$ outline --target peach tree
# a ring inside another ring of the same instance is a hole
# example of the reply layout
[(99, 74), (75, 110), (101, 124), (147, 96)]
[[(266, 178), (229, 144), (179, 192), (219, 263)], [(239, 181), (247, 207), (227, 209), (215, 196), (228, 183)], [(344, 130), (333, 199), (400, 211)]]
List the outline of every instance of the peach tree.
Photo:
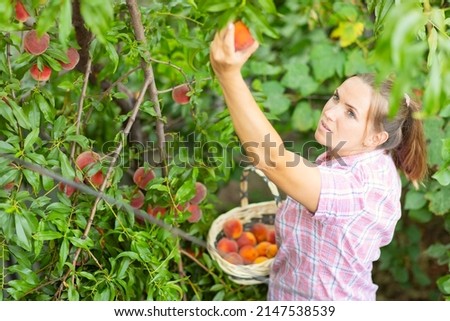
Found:
[[(340, 1), (206, 0), (202, 1), (70, 0), (5, 0), (0, 2), (0, 276), (0, 300), (265, 300), (266, 285), (241, 286), (231, 282), (206, 252), (205, 239), (212, 222), (220, 213), (218, 204), (230, 208), (238, 204), (222, 204), (218, 193), (238, 176), (245, 162), (217, 84), (209, 66), (209, 44), (216, 31), (230, 21), (242, 20), (262, 46), (243, 71), (262, 108), (294, 150), (320, 152), (321, 147), (312, 143), (312, 130), (325, 100), (344, 77), (361, 72), (376, 71), (383, 77), (394, 71), (399, 75), (392, 98), (395, 102), (406, 92), (412, 92), (425, 103), (423, 115), (429, 140), (430, 181), (418, 191), (405, 183), (404, 218), (392, 247), (385, 249), (376, 272), (389, 274), (406, 289), (409, 283), (439, 288), (441, 294), (450, 295), (448, 268), (449, 244), (432, 239), (425, 254), (420, 239), (429, 226), (441, 226), (440, 234), (447, 238), (450, 228), (448, 195), (450, 182), (449, 119), (449, 85), (448, 9), (439, 1)], [(431, 279), (421, 265), (408, 266), (405, 262), (418, 261), (424, 254), (445, 267), (439, 278)]]

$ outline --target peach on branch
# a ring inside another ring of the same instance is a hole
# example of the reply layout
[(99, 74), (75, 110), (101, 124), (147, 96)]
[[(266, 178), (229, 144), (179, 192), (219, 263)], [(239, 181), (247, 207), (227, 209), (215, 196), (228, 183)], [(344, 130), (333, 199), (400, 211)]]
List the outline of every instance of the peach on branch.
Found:
[(188, 222), (193, 223), (197, 222), (201, 219), (202, 215), (202, 211), (199, 206), (198, 204), (189, 204), (186, 210), (192, 214), (187, 218)]
[(196, 182), (195, 185), (195, 191), (196, 191), (194, 196), (190, 201), (190, 203), (194, 204), (198, 204), (205, 199), (207, 192), (205, 185), (199, 182)]
[(232, 239), (238, 239), (241, 235), (243, 231), (243, 226), (241, 221), (237, 219), (233, 218), (231, 218), (224, 222), (223, 229), (224, 234), (228, 237)]
[[(58, 186), (59, 190), (64, 193), (69, 197), (71, 197), (73, 193), (77, 190), (76, 188), (70, 185), (68, 185), (62, 182), (60, 182)], [(74, 180), (74, 181), (78, 183), (80, 182), (80, 181), (76, 176)]]
[(30, 16), (28, 12), (21, 1), (17, 1), (15, 5), (15, 16), (18, 21), (23, 22), (27, 21)]
[(254, 40), (247, 26), (241, 21), (236, 21), (234, 24), (234, 39), (235, 51), (239, 51), (244, 50), (250, 47), (254, 42)]
[(80, 58), (78, 51), (74, 48), (69, 48), (66, 53), (68, 59), (68, 63), (60, 62), (62, 69), (67, 70), (73, 70), (78, 63)]
[(163, 217), (166, 213), (167, 209), (163, 207), (159, 206), (154, 206), (148, 205), (147, 209), (147, 213), (152, 216), (155, 217)]
[(30, 71), (31, 77), (37, 81), (46, 81), (50, 78), (52, 71), (53, 70), (49, 67), (44, 65), (40, 71), (36, 63), (30, 69)]
[(189, 97), (188, 94), (190, 91), (190, 89), (188, 85), (187, 84), (183, 84), (177, 86), (172, 89), (172, 97), (175, 102), (179, 104), (185, 104), (189, 103), (190, 99), (190, 95)]
[[(84, 151), (76, 158), (75, 163), (78, 168), (86, 173), (88, 173), (93, 166), (97, 164), (100, 160), (100, 156), (96, 152), (90, 151)], [(105, 178), (105, 176), (100, 168), (98, 171), (86, 178), (86, 181), (94, 186), (98, 187), (102, 185)]]
[(50, 41), (50, 36), (46, 33), (40, 36), (38, 35), (37, 31), (33, 29), (33, 30), (28, 31), (24, 37), (24, 47), (26, 51), (33, 55), (39, 55), (43, 53), (48, 49)]
[(100, 156), (96, 152), (90, 151), (85, 151), (78, 155), (76, 159), (75, 163), (77, 167), (81, 170), (82, 170), (89, 165), (93, 165), (94, 164), (100, 160)]
[(145, 201), (145, 197), (141, 190), (137, 190), (132, 196), (130, 203), (130, 205), (134, 208), (139, 209), (143, 206)]
[(152, 169), (147, 169), (144, 167), (139, 167), (135, 172), (133, 176), (133, 180), (134, 182), (139, 188), (144, 189), (151, 180), (155, 178), (155, 174)]

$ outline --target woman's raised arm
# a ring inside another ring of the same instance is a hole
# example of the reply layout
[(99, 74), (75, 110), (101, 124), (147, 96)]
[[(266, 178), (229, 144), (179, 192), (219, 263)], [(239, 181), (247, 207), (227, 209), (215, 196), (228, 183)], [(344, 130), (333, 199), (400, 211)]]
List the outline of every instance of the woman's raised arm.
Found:
[(215, 36), (210, 49), (210, 58), (213, 69), (221, 86), (232, 120), (235, 130), (248, 156), (252, 161), (253, 165), (262, 170), (267, 176), (273, 182), (288, 195), (304, 205), (309, 210), (314, 212), (317, 208), (320, 192), (320, 174), (318, 168), (302, 157), (285, 149), (282, 139), (267, 119), (257, 104), (241, 74), (241, 68), (249, 58), (257, 49), (259, 45), (256, 41), (249, 48), (239, 51), (235, 51), (234, 44), (234, 25), (230, 24), (224, 29), (219, 31)]

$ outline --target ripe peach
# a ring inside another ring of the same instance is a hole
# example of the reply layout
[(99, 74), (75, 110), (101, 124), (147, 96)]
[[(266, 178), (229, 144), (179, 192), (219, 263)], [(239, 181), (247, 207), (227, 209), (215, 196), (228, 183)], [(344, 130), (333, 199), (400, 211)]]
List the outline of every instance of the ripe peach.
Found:
[(33, 55), (39, 55), (43, 53), (48, 49), (50, 41), (50, 36), (46, 33), (44, 33), (40, 38), (38, 35), (36, 31), (37, 30), (30, 30), (24, 37), (24, 47), (26, 51)]
[(145, 169), (145, 167), (139, 167), (135, 172), (133, 176), (133, 180), (136, 185), (141, 189), (145, 189), (145, 188), (149, 182), (155, 178), (155, 173), (150, 169)]
[(266, 255), (268, 258), (272, 258), (276, 256), (278, 249), (277, 245), (275, 244), (270, 244), (267, 248)]
[(262, 241), (256, 245), (256, 249), (259, 255), (262, 256), (266, 256), (268, 247), (272, 244), (271, 243), (266, 241)]
[(269, 259), (265, 256), (260, 256), (256, 258), (253, 262), (255, 264), (261, 263), (268, 260)]
[(85, 151), (78, 155), (76, 159), (75, 163), (77, 167), (81, 170), (82, 170), (87, 166), (95, 163), (100, 160), (100, 156), (96, 152), (90, 151)]
[(105, 178), (105, 176), (101, 170), (99, 170), (99, 171), (90, 177), (87, 178), (87, 181), (96, 187), (100, 187), (102, 185)]
[(187, 212), (188, 211), (192, 214), (187, 218), (188, 222), (193, 223), (197, 222), (201, 219), (202, 215), (202, 211), (199, 206), (198, 204), (189, 204), (187, 208)]
[(134, 208), (139, 209), (143, 206), (145, 201), (145, 197), (141, 190), (137, 190), (132, 196), (130, 203), (130, 205)]
[(62, 69), (67, 70), (73, 70), (78, 63), (80, 58), (78, 51), (74, 48), (69, 48), (66, 53), (67, 57), (69, 61), (68, 63), (60, 62)]
[[(92, 151), (84, 151), (76, 158), (75, 163), (78, 168), (86, 173), (98, 162), (100, 161), (100, 156), (96, 153)], [(94, 174), (86, 179), (87, 182), (99, 188), (103, 183), (105, 176), (101, 169)]]
[[(60, 182), (58, 187), (60, 191), (64, 193), (69, 197), (71, 197), (73, 193), (77, 190), (76, 188), (69, 185), (67, 185), (62, 182)], [(78, 183), (80, 182), (80, 181), (76, 176), (74, 180), (74, 181)]]
[(172, 97), (175, 102), (181, 104), (185, 104), (189, 103), (190, 99), (190, 96), (187, 95), (190, 90), (188, 86), (189, 85), (183, 84), (173, 88), (172, 93)]
[(21, 1), (17, 1), (15, 5), (15, 15), (17, 20), (21, 22), (23, 22), (27, 21), (30, 16), (28, 12), (24, 6)]
[(250, 264), (259, 256), (257, 251), (255, 247), (250, 245), (246, 245), (239, 249), (239, 255), (243, 258), (244, 262), (244, 264)]
[(199, 182), (196, 182), (195, 185), (196, 192), (194, 196), (190, 201), (190, 203), (194, 204), (198, 204), (205, 199), (207, 192), (205, 185)]
[(267, 237), (267, 241), (273, 244), (276, 244), (276, 233), (274, 227), (268, 227)]
[(231, 218), (224, 222), (223, 229), (225, 235), (230, 238), (235, 239), (239, 238), (241, 235), (243, 231), (243, 227), (242, 222), (237, 219)]
[(242, 257), (236, 252), (231, 252), (233, 253), (228, 253), (223, 256), (223, 258), (227, 261), (232, 264), (239, 265), (243, 265), (244, 263), (244, 261)]
[(38, 81), (46, 81), (50, 78), (52, 71), (53, 70), (49, 67), (44, 65), (40, 71), (36, 63), (30, 69), (30, 73), (32, 78)]
[(244, 50), (251, 46), (254, 42), (254, 40), (247, 26), (241, 21), (236, 21), (234, 24), (234, 39), (235, 51), (239, 51)]
[(236, 241), (232, 239), (226, 238), (228, 237), (223, 237), (218, 241), (216, 246), (219, 253), (222, 257), (227, 253), (236, 252), (238, 251), (238, 246)]
[(257, 243), (256, 239), (253, 233), (252, 233), (248, 231), (244, 231), (238, 239), (236, 240), (240, 248), (246, 245), (248, 245), (255, 246)]
[(14, 185), (15, 187), (15, 182), (13, 181), (8, 183), (7, 183), (3, 186), (4, 190), (10, 191), (9, 190), (13, 189)]
[(159, 206), (152, 207), (151, 205), (148, 205), (147, 209), (147, 213), (153, 216), (154, 217), (161, 217), (165, 215), (167, 210), (166, 208)]
[(250, 231), (254, 234), (256, 238), (258, 243), (262, 242), (267, 240), (267, 234), (268, 230), (266, 225), (263, 223), (256, 223), (251, 226)]

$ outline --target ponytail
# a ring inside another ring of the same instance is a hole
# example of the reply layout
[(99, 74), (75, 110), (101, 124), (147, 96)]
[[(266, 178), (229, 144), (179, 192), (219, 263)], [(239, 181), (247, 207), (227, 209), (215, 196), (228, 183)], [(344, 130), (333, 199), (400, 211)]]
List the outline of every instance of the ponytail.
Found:
[(392, 149), (392, 155), (395, 164), (417, 188), (419, 183), (426, 177), (428, 169), (427, 164), (427, 159), (426, 144), (422, 121), (416, 116), (420, 109), (420, 105), (410, 99), (406, 93), (398, 118), (401, 123), (400, 129), (401, 141), (396, 147)]
[(371, 102), (371, 109), (369, 113), (369, 117), (372, 121), (373, 125), (376, 130), (385, 131), (388, 133), (388, 139), (378, 148), (383, 149), (391, 152), (395, 164), (415, 186), (417, 188), (419, 183), (426, 178), (428, 169), (427, 166), (427, 159), (426, 144), (422, 121), (418, 117), (421, 106), (413, 100), (406, 94), (403, 99), (397, 116), (393, 119), (389, 119), (388, 115), (389, 107), (389, 99), (392, 87), (392, 80), (387, 80), (378, 85), (375, 81), (375, 77), (371, 74), (362, 74), (357, 76), (372, 88), (373, 92)]

